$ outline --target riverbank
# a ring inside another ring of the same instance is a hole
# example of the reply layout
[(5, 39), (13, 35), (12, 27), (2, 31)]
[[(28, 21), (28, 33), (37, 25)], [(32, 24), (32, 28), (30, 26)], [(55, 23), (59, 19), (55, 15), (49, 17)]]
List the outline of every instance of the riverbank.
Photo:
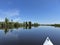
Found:
[(30, 21), (26, 22), (28, 21), (22, 23), (18, 22), (14, 22), (13, 20), (9, 21), (9, 19), (5, 18), (5, 21), (4, 22), (0, 22), (0, 29), (3, 28), (14, 28), (25, 27), (29, 27), (33, 26), (36, 27), (41, 25), (37, 23), (33, 23)]

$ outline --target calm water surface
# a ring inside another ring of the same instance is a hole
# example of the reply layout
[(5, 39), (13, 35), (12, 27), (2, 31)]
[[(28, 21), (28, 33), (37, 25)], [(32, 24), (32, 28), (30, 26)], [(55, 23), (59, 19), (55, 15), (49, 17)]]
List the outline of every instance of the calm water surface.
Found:
[(60, 28), (57, 28), (49, 26), (41, 26), (37, 28), (25, 29), (21, 28), (17, 29), (11, 29), (7, 31), (6, 29), (6, 31), (1, 29), (0, 30), (0, 45), (43, 45), (44, 42), (47, 37), (49, 37), (53, 44), (56, 45), (60, 45)]

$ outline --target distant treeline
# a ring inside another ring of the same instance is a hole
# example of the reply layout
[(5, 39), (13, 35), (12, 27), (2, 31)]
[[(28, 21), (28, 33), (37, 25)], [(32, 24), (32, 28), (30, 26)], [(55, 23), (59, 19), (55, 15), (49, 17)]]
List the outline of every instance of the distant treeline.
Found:
[(53, 24), (50, 26), (60, 27), (60, 24)]
[(60, 27), (60, 24), (40, 24), (40, 26), (49, 26)]
[(18, 22), (13, 22), (13, 20), (9, 21), (8, 18), (7, 19), (6, 17), (4, 22), (0, 22), (0, 28), (15, 28), (24, 27), (28, 27), (35, 26), (33, 27), (40, 26), (40, 24), (36, 23), (31, 24), (33, 23), (31, 21), (27, 22), (20, 23)]

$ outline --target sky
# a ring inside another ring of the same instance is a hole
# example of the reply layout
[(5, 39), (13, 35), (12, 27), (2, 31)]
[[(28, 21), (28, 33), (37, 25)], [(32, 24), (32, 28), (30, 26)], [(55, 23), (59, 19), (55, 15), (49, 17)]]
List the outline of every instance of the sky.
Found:
[(9, 20), (13, 19), (13, 21), (24, 22), (24, 21), (28, 21), (37, 22), (43, 24), (47, 24), (60, 23), (60, 0), (0, 0), (0, 21), (5, 21), (3, 20), (7, 17)]

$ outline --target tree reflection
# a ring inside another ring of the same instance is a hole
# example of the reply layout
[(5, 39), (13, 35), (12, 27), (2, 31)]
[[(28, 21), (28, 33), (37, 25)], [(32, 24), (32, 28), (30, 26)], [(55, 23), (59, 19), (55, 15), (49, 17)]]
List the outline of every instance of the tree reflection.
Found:
[(21, 29), (19, 28), (27, 29), (31, 29), (33, 27), (39, 27), (37, 26), (31, 26), (31, 24), (27, 26), (20, 27), (8, 28), (7, 26), (4, 28), (0, 28), (1, 29), (3, 29), (5, 34), (8, 34), (6, 33), (10, 31), (11, 32), (12, 32), (14, 28), (15, 29), (17, 30), (18, 28)]
[(5, 28), (4, 32), (5, 34), (10, 30), (8, 28)]
[(4, 29), (5, 34), (10, 30), (12, 33), (13, 29), (23, 28), (24, 29), (32, 29), (30, 28), (39, 26), (41, 25), (37, 23), (33, 23), (33, 25), (31, 21), (27, 22), (27, 21), (22, 23), (18, 22), (14, 22), (12, 19), (11, 21), (6, 17), (4, 22), (0, 22), (0, 29)]
[(23, 27), (23, 29), (31, 29), (33, 27), (31, 26), (25, 26), (27, 27)]

